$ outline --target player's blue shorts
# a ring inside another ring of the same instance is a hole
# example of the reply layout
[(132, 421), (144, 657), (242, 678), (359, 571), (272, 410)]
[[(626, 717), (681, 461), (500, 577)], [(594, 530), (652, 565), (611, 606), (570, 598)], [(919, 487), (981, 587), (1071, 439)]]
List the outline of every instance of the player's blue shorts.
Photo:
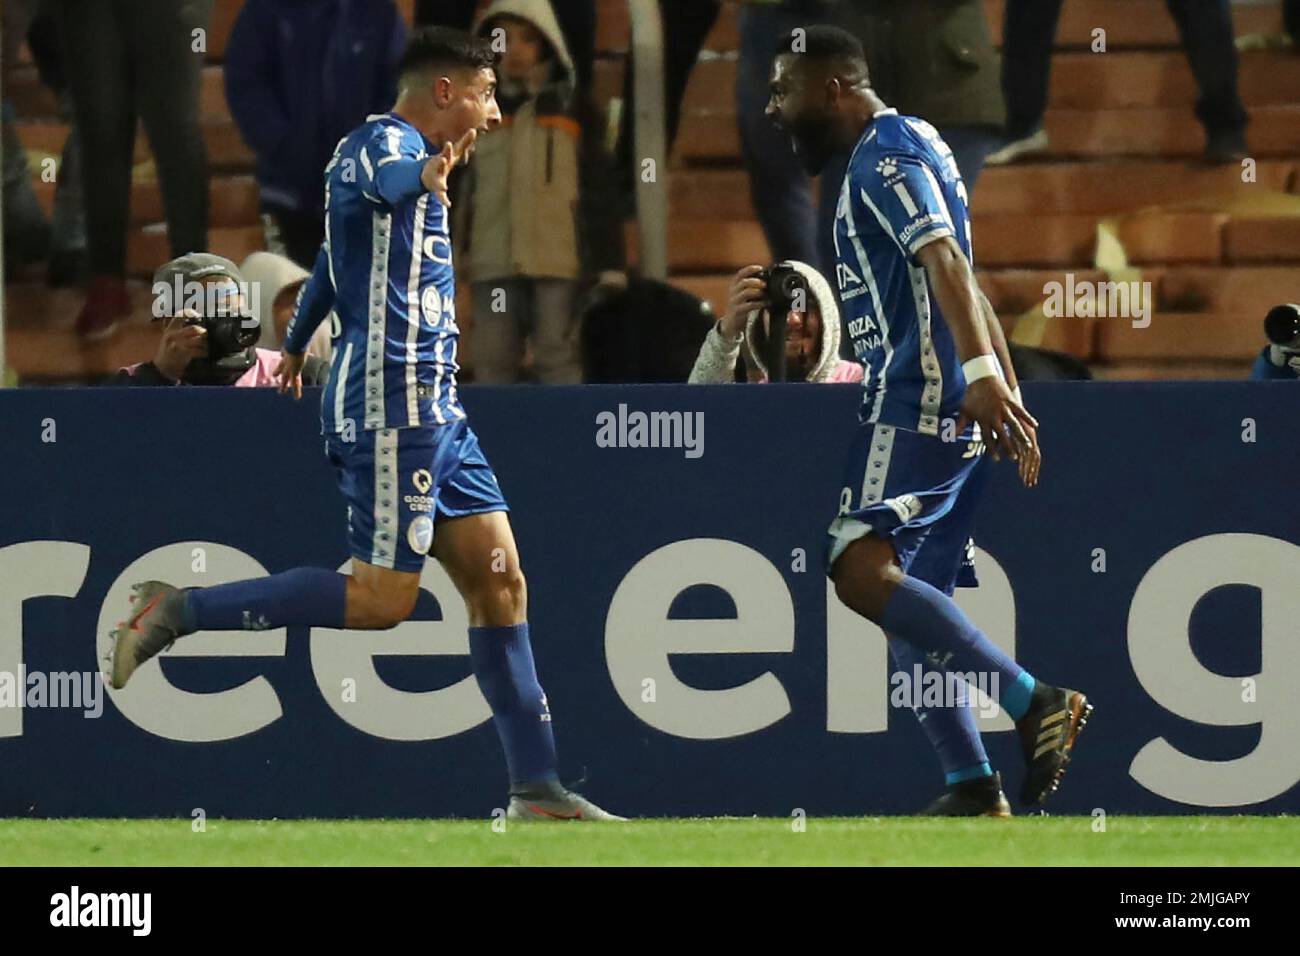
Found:
[(354, 442), (345, 442), (339, 434), (327, 435), (326, 454), (336, 469), (339, 485), (348, 504), (348, 532), (351, 555), (369, 564), (400, 571), (419, 572), (432, 546), (436, 519), (508, 510), (494, 474), (468, 424), (462, 419), (444, 425), (359, 432)]
[(974, 573), (972, 532), (974, 512), (986, 472), (982, 441), (948, 441), (886, 425), (862, 424), (851, 448), (843, 474), (838, 515), (828, 528), (827, 571), (851, 542), (870, 533), (891, 538), (903, 571), (951, 595), (953, 587), (972, 587), (978, 584)]

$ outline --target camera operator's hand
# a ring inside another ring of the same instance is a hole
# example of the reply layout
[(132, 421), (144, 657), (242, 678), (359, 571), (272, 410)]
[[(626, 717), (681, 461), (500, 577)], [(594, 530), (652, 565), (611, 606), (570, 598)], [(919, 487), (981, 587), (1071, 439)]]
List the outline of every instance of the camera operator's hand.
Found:
[(744, 334), (749, 313), (755, 309), (763, 308), (767, 300), (767, 284), (761, 277), (764, 268), (755, 264), (740, 270), (735, 276), (731, 284), (726, 312), (721, 320), (722, 333), (736, 340)]
[(968, 385), (960, 407), (960, 415), (956, 426), (959, 434), (972, 421), (979, 423), (982, 439), (995, 460), (1000, 460), (1004, 454), (1018, 463), (1021, 481), (1028, 487), (1036, 485), (1041, 465), (1041, 453), (1036, 434), (1038, 423), (1015, 399), (1004, 381), (998, 376), (990, 375), (979, 379)]
[(207, 350), (206, 329), (201, 325), (191, 323), (199, 316), (190, 309), (167, 322), (153, 363), (162, 375), (174, 382), (181, 380), (187, 367), (192, 360), (205, 354)]
[(448, 192), (448, 179), (452, 170), (463, 160), (467, 160), (478, 134), (476, 129), (470, 129), (458, 142), (445, 144), (441, 152), (428, 160), (421, 171), (421, 182), (425, 189), (435, 195), (441, 203), (449, 208), (451, 205)]
[(274, 373), (277, 383), (277, 390), (281, 395), (291, 391), (295, 399), (300, 399), (302, 395), (302, 371), (307, 353), (297, 354), (282, 352), (279, 363)]

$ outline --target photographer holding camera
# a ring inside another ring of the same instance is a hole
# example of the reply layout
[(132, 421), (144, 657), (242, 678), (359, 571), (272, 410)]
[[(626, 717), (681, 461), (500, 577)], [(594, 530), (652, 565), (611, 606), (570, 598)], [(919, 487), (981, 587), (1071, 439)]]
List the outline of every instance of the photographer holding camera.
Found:
[[(754, 264), (741, 269), (734, 277), (725, 314), (708, 333), (688, 379), (691, 384), (725, 383), (738, 380), (737, 365), (742, 343), (746, 344), (757, 368), (758, 381), (859, 382), (864, 378), (861, 364), (839, 358), (840, 322), (838, 308), (830, 286), (817, 270), (802, 262), (789, 260), (766, 269)], [(773, 339), (785, 341), (782, 351), (773, 347)]]
[[(232, 261), (210, 253), (189, 253), (165, 264), (154, 273), (154, 318), (167, 323), (154, 360), (121, 369), (109, 383), (116, 385), (197, 385), (251, 387), (277, 385), (274, 373), (280, 354), (255, 347), (262, 331), (259, 319), (251, 310), (249, 287)], [(305, 384), (322, 384), (328, 373), (328, 365), (318, 359), (309, 359), (303, 374)]]
[(1284, 304), (1272, 308), (1265, 319), (1265, 333), (1270, 342), (1256, 359), (1252, 369), (1251, 378), (1265, 380), (1271, 379), (1294, 380), (1300, 377), (1300, 305)]

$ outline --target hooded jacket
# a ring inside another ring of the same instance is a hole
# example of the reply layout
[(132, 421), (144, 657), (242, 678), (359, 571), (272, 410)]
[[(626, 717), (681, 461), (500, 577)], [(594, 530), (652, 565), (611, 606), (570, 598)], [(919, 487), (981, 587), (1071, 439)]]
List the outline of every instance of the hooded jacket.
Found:
[(580, 263), (578, 220), (579, 185), (578, 162), (580, 129), (575, 118), (575, 67), (549, 0), (494, 0), (475, 24), (475, 33), (489, 37), (493, 19), (507, 15), (530, 21), (552, 49), (555, 63), (551, 80), (536, 93), (513, 101), (505, 89), (497, 92), (503, 115), (501, 127), (479, 140), (469, 171), (471, 198), (469, 218), (468, 271), (474, 282), (515, 277), (577, 279)]
[(264, 205), (324, 215), (323, 171), (339, 141), (371, 114), (389, 110), (396, 98), (397, 66), (407, 41), (407, 30), (392, 0), (248, 0), (239, 12), (227, 47), (224, 71), (227, 102), (241, 134), (257, 156), (257, 177)]
[[(830, 286), (817, 270), (802, 262), (791, 260), (779, 264), (795, 269), (804, 280), (814, 303), (818, 306), (821, 316), (822, 340), (818, 362), (808, 374), (805, 381), (823, 383), (862, 382), (864, 369), (858, 363), (840, 359), (838, 355), (841, 331), (839, 312)], [(740, 340), (729, 340), (720, 330), (720, 325), (716, 322), (707, 335), (688, 380), (691, 384), (729, 383), (735, 380), (734, 372), (741, 345)], [(754, 309), (748, 315), (744, 340), (764, 383), (769, 379), (762, 357), (762, 349), (758, 340), (762, 309)]]

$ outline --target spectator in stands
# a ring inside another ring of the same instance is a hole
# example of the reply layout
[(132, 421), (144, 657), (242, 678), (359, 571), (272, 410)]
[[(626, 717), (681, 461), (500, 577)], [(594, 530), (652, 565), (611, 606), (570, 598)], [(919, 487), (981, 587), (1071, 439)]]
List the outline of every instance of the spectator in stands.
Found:
[(129, 203), (137, 114), (144, 122), (156, 167), (167, 216), (168, 236), (173, 255), (208, 246), (208, 185), (206, 150), (199, 120), (200, 75), (207, 46), (205, 35), (214, 0), (53, 0), (83, 156), (91, 158), (95, 188), (84, 191), (90, 280), (86, 301), (77, 318), (75, 331), (87, 342), (111, 336), (130, 308), (125, 281)]
[[(1238, 55), (1236, 50), (1230, 0), (1166, 0), (1179, 32), (1200, 93), (1196, 113), (1206, 131), (1205, 159), (1212, 163), (1237, 162), (1246, 157), (1248, 116), (1238, 92)], [(1003, 81), (1008, 113), (1005, 135), (1007, 145), (988, 158), (990, 164), (1001, 165), (1044, 150), (1049, 142), (1043, 123), (1047, 104), (1052, 50), (1063, 0), (1007, 0), (1004, 17)]]
[(466, 172), (467, 201), (457, 205), (468, 210), (468, 229), (458, 229), (461, 241), (468, 241), (467, 271), (472, 281), (473, 321), (470, 336), (476, 382), (507, 383), (519, 381), (525, 340), (532, 340), (535, 378), (544, 383), (580, 383), (581, 360), (575, 297), (580, 271), (578, 217), (579, 190), (578, 147), (580, 132), (574, 116), (575, 88), (573, 64), (548, 0), (493, 0), (475, 29), (499, 51), (497, 100), (503, 116), (502, 126), (478, 143), (476, 161)]
[[(75, 126), (65, 142), (62, 162), (57, 172), (53, 222), (48, 222), (33, 187), (34, 173), (17, 128), (18, 115), (7, 97), (2, 104), (3, 122), (0, 138), (3, 142), (4, 231), (6, 235), (5, 258), (9, 268), (21, 267), (50, 259), (50, 280), (57, 285), (77, 277), (79, 260), (84, 260), (84, 218), (81, 214)], [(52, 19), (43, 0), (7, 0), (0, 9), (0, 39), (4, 76), (1, 82), (7, 87), (14, 78), (14, 70), (25, 37), (43, 83), (61, 94), (65, 86), (61, 78)]]
[[(259, 323), (261, 331), (257, 344), (260, 348), (276, 351), (280, 350), (300, 292), (310, 273), (286, 257), (271, 252), (259, 251), (251, 254), (240, 264), (239, 269), (251, 289), (251, 311)], [(325, 321), (319, 326), (309, 342), (306, 353), (328, 363), (332, 358), (331, 333), (332, 321)]]
[[(258, 330), (245, 296), (250, 288), (233, 261), (207, 253), (191, 253), (164, 264), (154, 275), (155, 319), (167, 322), (154, 360), (121, 369), (110, 384), (135, 386), (194, 385), (265, 387), (277, 385), (274, 373), (279, 361), (279, 353), (253, 346)], [(309, 359), (310, 381), (305, 375), (304, 382), (317, 385), (328, 373), (328, 364)]]
[(47, 280), (51, 286), (70, 286), (84, 281), (87, 242), (80, 141), (63, 61), (57, 21), (47, 0), (36, 0), (37, 11), (27, 31), (28, 45), (42, 81), (59, 97), (59, 118), (70, 126), (58, 166), (51, 222), (50, 254)]
[[(725, 383), (738, 380), (738, 361), (744, 344), (757, 368), (744, 378), (766, 382), (769, 374), (762, 357), (769, 353), (769, 294), (761, 266), (749, 265), (737, 272), (731, 285), (726, 313), (709, 331), (689, 377), (691, 384)], [(788, 261), (780, 264), (794, 269), (802, 279), (807, 292), (806, 309), (792, 308), (786, 317), (786, 373), (789, 381), (840, 383), (862, 382), (864, 369), (859, 363), (839, 358), (840, 328), (839, 310), (830, 286), (819, 272), (803, 262)]]
[(25, 149), (17, 134), (13, 109), (7, 98), (0, 106), (1, 115), (0, 138), (3, 142), (3, 221), (5, 266), (7, 270), (43, 261), (48, 254), (51, 236), (50, 227), (32, 185), (32, 175)]
[(385, 112), (396, 99), (396, 66), (406, 45), (407, 31), (393, 0), (357, 4), (348, 0), (248, 0), (237, 17), (226, 53), (225, 80), (227, 101), (240, 132), (257, 156), (257, 177), (268, 249), (311, 269), (324, 237), (323, 171), (340, 140), (372, 113)]

